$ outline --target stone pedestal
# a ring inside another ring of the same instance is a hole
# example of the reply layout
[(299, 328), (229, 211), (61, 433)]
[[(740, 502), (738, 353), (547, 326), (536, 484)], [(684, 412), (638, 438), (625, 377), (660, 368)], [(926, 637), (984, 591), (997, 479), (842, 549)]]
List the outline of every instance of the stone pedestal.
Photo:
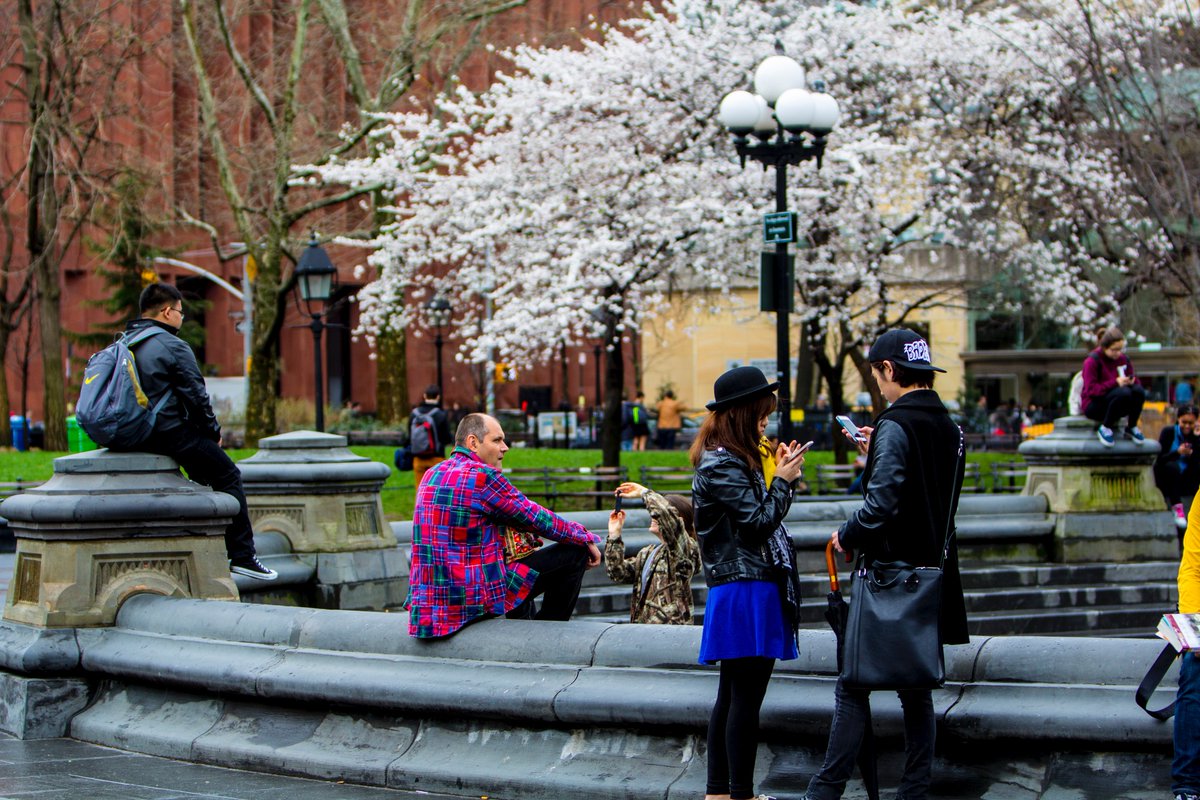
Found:
[(1057, 515), (1053, 560), (1065, 562), (1164, 560), (1177, 559), (1179, 554), (1174, 521), (1154, 483), (1152, 464), (1160, 449), (1158, 443), (1149, 440), (1140, 445), (1119, 437), (1113, 447), (1105, 447), (1096, 436), (1096, 423), (1084, 417), (1065, 417), (1055, 420), (1054, 432), (1019, 445), (1029, 467), (1024, 494), (1046, 496), (1051, 514)]
[(255, 534), (274, 532), (286, 537), (295, 555), (315, 558), (319, 603), (327, 607), (376, 610), (401, 604), (407, 591), (408, 565), (383, 514), (380, 489), (390, 474), (390, 466), (351, 453), (344, 436), (307, 431), (298, 431), (261, 439), (258, 453), (239, 463)]
[(0, 515), (8, 519), (17, 541), (14, 575), (6, 599), (4, 619), (41, 627), (80, 627), (112, 625), (121, 602), (134, 593), (145, 592), (184, 597), (237, 600), (237, 591), (229, 573), (223, 534), (238, 506), (234, 498), (186, 480), (169, 457), (140, 453), (116, 453), (98, 450), (55, 459), (53, 477), (44, 484), (0, 503)]

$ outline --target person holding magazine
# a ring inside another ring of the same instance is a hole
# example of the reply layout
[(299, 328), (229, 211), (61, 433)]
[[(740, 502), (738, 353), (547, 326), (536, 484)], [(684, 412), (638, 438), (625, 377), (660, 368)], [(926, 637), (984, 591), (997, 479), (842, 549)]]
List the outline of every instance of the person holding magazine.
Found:
[[(1200, 800), (1200, 658), (1195, 650), (1181, 653), (1173, 732), (1174, 754), (1172, 765), (1172, 789), (1177, 800)], [(1200, 614), (1200, 503), (1194, 503), (1191, 508), (1183, 543), (1183, 554), (1178, 574), (1179, 613), (1184, 614)]]

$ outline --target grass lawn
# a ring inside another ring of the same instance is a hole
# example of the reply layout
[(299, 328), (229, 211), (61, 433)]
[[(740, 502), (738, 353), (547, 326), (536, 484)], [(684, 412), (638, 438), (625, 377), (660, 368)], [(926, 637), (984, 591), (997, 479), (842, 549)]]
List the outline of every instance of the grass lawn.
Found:
[[(505, 455), (504, 466), (513, 468), (549, 467), (559, 469), (572, 469), (599, 466), (601, 458), (599, 449), (551, 449), (513, 448)], [(0, 482), (40, 482), (49, 479), (53, 471), (52, 460), (66, 453), (38, 451), (18, 452), (4, 447), (0, 452)], [(399, 473), (393, 469), (383, 488), (382, 499), (385, 514), (391, 520), (411, 519), (414, 500), (413, 476), (411, 472)], [(666, 466), (686, 468), (689, 464), (686, 451), (621, 452), (621, 463), (627, 468), (631, 478), (637, 480), (642, 466)], [(1024, 460), (1016, 453), (972, 452), (968, 454), (968, 461), (979, 463), (982, 471), (986, 476), (991, 462)], [(356, 454), (391, 466), (394, 448), (384, 447), (356, 446), (351, 448)], [(833, 463), (833, 451), (812, 451), (806, 457), (806, 466)], [(254, 449), (228, 450), (235, 462), (255, 454)]]

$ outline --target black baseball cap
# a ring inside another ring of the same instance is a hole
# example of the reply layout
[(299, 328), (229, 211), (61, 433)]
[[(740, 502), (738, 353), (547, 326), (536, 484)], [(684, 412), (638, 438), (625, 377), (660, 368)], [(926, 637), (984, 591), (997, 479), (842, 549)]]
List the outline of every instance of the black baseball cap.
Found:
[(929, 346), (925, 339), (913, 331), (907, 329), (900, 328), (887, 331), (878, 338), (871, 347), (867, 358), (871, 363), (889, 361), (898, 366), (919, 370), (926, 370), (945, 373), (945, 370), (932, 365)]

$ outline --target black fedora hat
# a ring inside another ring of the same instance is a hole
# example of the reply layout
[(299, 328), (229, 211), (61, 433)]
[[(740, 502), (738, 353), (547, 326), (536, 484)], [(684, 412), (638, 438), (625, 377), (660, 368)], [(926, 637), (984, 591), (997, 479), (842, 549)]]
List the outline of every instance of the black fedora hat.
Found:
[(719, 411), (775, 392), (780, 386), (779, 382), (768, 383), (764, 373), (756, 367), (746, 366), (732, 369), (719, 376), (714, 385), (714, 400), (705, 405), (709, 411)]

